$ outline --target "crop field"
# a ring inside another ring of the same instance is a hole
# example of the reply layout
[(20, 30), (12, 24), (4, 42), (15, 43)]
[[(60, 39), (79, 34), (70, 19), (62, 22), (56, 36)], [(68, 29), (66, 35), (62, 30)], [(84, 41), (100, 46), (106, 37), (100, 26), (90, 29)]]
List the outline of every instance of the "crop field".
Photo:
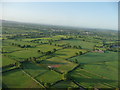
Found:
[[(41, 86), (33, 80), (28, 76), (21, 70), (13, 70), (15, 71), (11, 71), (4, 73), (3, 72), (3, 76), (2, 79), (3, 77), (3, 82), (5, 85), (6, 86), (10, 88), (42, 88), (42, 86)], [(20, 78), (15, 78), (18, 77)]]

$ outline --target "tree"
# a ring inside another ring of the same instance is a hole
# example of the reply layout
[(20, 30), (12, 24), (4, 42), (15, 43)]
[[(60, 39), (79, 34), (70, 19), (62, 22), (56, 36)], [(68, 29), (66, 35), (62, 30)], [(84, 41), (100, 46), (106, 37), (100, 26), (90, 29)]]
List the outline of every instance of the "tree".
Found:
[(51, 85), (50, 83), (44, 83), (45, 87), (49, 88)]
[(69, 73), (65, 73), (62, 75), (62, 79), (65, 80), (69, 80), (70, 78), (70, 74)]
[(78, 63), (78, 61), (79, 60), (75, 59), (75, 63)]
[(82, 51), (79, 51), (79, 55), (82, 55), (83, 54)]
[(18, 62), (16, 62), (15, 65), (18, 69), (19, 68), (21, 67), (21, 64)]
[(80, 46), (77, 47), (80, 49), (82, 49), (82, 47)]
[(54, 48), (53, 51), (54, 52), (58, 51)]
[(78, 55), (77, 51), (75, 54)]
[(46, 54), (46, 55), (50, 55), (52, 52), (51, 51), (47, 51)]
[(39, 49), (37, 52), (41, 52)]

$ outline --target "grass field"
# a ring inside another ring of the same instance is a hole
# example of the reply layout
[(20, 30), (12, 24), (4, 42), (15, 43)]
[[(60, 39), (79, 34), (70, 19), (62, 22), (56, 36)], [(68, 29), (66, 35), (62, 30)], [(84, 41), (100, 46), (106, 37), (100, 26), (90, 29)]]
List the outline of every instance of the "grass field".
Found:
[(13, 52), (23, 50), (25, 49), (15, 46), (10, 45), (8, 46), (2, 46), (2, 50), (3, 54), (5, 52)]
[(55, 36), (48, 37), (38, 38), (30, 38), (22, 39), (22, 41), (27, 41), (28, 42), (37, 40), (40, 44), (41, 42), (44, 43), (48, 43), (50, 39), (51, 40), (60, 40), (62, 38), (66, 38), (66, 36), (62, 35), (57, 35)]
[(2, 66), (6, 66), (11, 64), (15, 64), (16, 62), (16, 61), (6, 56), (2, 55)]
[(61, 47), (53, 46), (54, 45), (43, 44), (45, 45), (40, 45), (33, 49), (37, 49), (40, 50), (44, 52), (51, 51), (53, 51), (53, 49), (57, 49), (55, 50), (61, 49)]
[(86, 50), (82, 49), (63, 49), (56, 52), (56, 57), (64, 58), (65, 59), (69, 58), (73, 56), (76, 56), (76, 53), (80, 52), (78, 51), (86, 52)]
[(6, 53), (6, 55), (8, 55), (12, 58), (16, 59), (17, 60), (21, 60), (19, 61), (32, 57), (38, 57), (42, 55), (42, 54), (37, 51), (39, 50), (43, 52), (52, 51), (54, 50), (52, 49), (61, 49), (61, 47), (54, 46), (50, 45), (40, 45), (34, 48), (29, 48), (22, 50), (22, 49), (19, 51), (14, 52), (10, 53)]
[(90, 88), (90, 87), (107, 88), (113, 88), (117, 87), (118, 83), (118, 53), (114, 52), (109, 52), (105, 53), (88, 53), (84, 55), (75, 57), (69, 60), (73, 60), (77, 59), (78, 62), (84, 65), (81, 67), (84, 69), (80, 69), (80, 68), (76, 70), (72, 73), (73, 78), (78, 82), (85, 87)]
[(25, 59), (32, 57), (38, 57), (42, 55), (42, 54), (37, 52), (37, 50), (25, 49), (27, 50), (18, 51), (10, 53), (6, 53), (6, 55), (8, 55), (12, 58), (19, 61), (23, 61)]
[(40, 44), (36, 43), (30, 42), (25, 42), (21, 40), (8, 39), (3, 42), (5, 42), (10, 44), (13, 43), (21, 45), (30, 45), (35, 46)]
[[(118, 83), (117, 80), (113, 80), (109, 78), (108, 78), (105, 76), (104, 75), (105, 73), (108, 77), (110, 75), (109, 71), (105, 69), (105, 71), (103, 67), (101, 69), (98, 65), (96, 68), (96, 66), (92, 68), (90, 66), (86, 66), (90, 69), (89, 70), (85, 68), (86, 69), (81, 69), (79, 68), (76, 70), (71, 74), (72, 78), (76, 81), (81, 85), (84, 87), (89, 88), (97, 87), (100, 88), (113, 88), (117, 87)], [(116, 74), (118, 73), (115, 74), (111, 73), (115, 76), (113, 77), (117, 77)]]
[(39, 81), (39, 80), (45, 83), (53, 83), (59, 80), (61, 80), (62, 76), (62, 75), (54, 71), (48, 71), (45, 73), (41, 74), (36, 77), (37, 80)]
[(73, 39), (71, 40), (64, 40), (55, 42), (52, 44), (62, 45), (66, 44), (70, 44), (71, 46), (75, 46), (73, 45), (78, 46), (80, 45), (83, 49), (90, 49), (90, 50), (94, 48), (92, 47), (98, 43), (89, 42), (85, 41), (81, 41), (80, 39)]
[(23, 63), (23, 67), (24, 71), (25, 71), (31, 75), (33, 77), (35, 77), (40, 74), (43, 74), (49, 71), (49, 70), (46, 69), (31, 62), (25, 62), (27, 63)]
[(24, 73), (23, 74), (22, 70), (13, 70), (15, 71), (11, 71), (4, 73), (3, 72), (2, 80), (3, 78), (3, 83), (9, 88), (42, 88), (42, 86), (41, 86), (34, 81), (28, 76)]
[(100, 62), (104, 62), (111, 61), (118, 60), (118, 53), (114, 52), (98, 53), (99, 52), (91, 52), (87, 53), (83, 55), (75, 57), (74, 57), (68, 60), (75, 61), (77, 59), (78, 62), (84, 64), (92, 64)]

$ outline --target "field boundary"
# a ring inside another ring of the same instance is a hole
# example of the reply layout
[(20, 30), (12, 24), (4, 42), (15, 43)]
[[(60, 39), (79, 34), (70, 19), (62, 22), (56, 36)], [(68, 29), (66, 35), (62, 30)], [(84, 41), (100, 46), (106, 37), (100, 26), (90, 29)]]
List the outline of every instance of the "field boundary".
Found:
[(45, 88), (40, 82), (35, 79), (30, 75), (27, 73), (22, 69), (23, 74), (24, 73), (37, 83), (44, 88)]

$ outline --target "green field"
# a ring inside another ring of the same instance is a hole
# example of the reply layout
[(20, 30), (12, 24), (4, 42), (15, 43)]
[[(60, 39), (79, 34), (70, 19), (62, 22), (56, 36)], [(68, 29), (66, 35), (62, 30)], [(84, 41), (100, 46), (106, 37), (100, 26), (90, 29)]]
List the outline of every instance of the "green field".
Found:
[(11, 64), (15, 64), (16, 62), (16, 61), (6, 56), (2, 55), (2, 66), (6, 66)]
[(24, 50), (25, 49), (15, 46), (10, 45), (8, 46), (2, 46), (2, 51), (3, 53), (6, 52), (4, 53), (8, 52), (12, 52)]
[(49, 71), (49, 70), (46, 69), (42, 67), (31, 62), (27, 62), (23, 64), (23, 70), (30, 74), (32, 77), (35, 77), (40, 74), (43, 74)]
[(36, 80), (41, 81), (45, 83), (53, 83), (57, 81), (61, 80), (62, 76), (61, 78), (62, 75), (54, 71), (48, 71), (45, 73), (41, 74), (36, 77)]
[(53, 46), (54, 45), (43, 44), (45, 45), (40, 45), (33, 49), (37, 49), (40, 50), (44, 52), (51, 51), (53, 51), (53, 49), (57, 49), (55, 50), (61, 49), (61, 47)]
[(37, 52), (37, 50), (33, 49), (35, 50), (27, 49), (26, 50), (18, 51), (10, 53), (6, 53), (5, 55), (7, 55), (16, 60), (21, 61), (22, 61), (28, 58), (33, 57), (38, 57), (42, 55), (42, 54)]
[(96, 43), (90, 42), (79, 40), (81, 39), (73, 39), (71, 40), (64, 40), (55, 42), (52, 44), (62, 45), (66, 44), (70, 44), (72, 46), (79, 46), (79, 45), (84, 49), (93, 49), (93, 46), (98, 44)]
[(84, 53), (85, 52), (87, 51), (83, 49), (63, 49), (61, 50), (60, 50), (55, 53), (57, 57), (63, 58), (66, 59), (77, 55), (75, 54), (78, 53), (80, 51)]
[(77, 59), (78, 62), (84, 64), (92, 64), (100, 62), (104, 62), (111, 61), (116, 60), (114, 61), (118, 60), (118, 53), (114, 52), (98, 53), (100, 52), (91, 52), (87, 53), (83, 55), (71, 58), (72, 59), (68, 59), (71, 61), (75, 61)]
[(3, 41), (10, 44), (12, 44), (13, 43), (21, 45), (30, 45), (34, 46), (39, 45), (38, 43), (26, 42), (19, 40), (10, 39), (8, 40)]
[[(81, 85), (84, 87), (89, 88), (95, 87), (102, 88), (113, 88), (117, 87), (118, 83), (117, 83), (118, 81), (114, 79), (114, 81), (111, 77), (111, 76), (115, 78), (117, 78), (118, 73), (116, 71), (112, 70), (112, 74), (111, 72), (110, 74), (107, 68), (103, 68), (101, 64), (101, 66), (92, 66), (88, 65), (83, 69), (78, 68), (77, 70), (76, 70), (71, 74), (72, 78), (76, 81)], [(109, 77), (111, 78), (108, 78)]]
[(40, 63), (40, 65), (47, 67), (53, 65), (58, 65), (58, 67), (54, 68), (57, 70), (63, 73), (63, 72), (67, 72), (71, 70), (78, 65), (74, 63), (73, 63), (58, 57), (54, 57), (49, 59), (48, 59)]
[(5, 85), (6, 86), (10, 88), (41, 88), (43, 87), (38, 84), (28, 76), (21, 70), (19, 70), (15, 69), (17, 70), (6, 72), (7, 73), (3, 73), (2, 80), (3, 78), (3, 82)]
[[(73, 60), (77, 59), (78, 62), (82, 65), (82, 69), (78, 68), (80, 69), (75, 70), (72, 74), (72, 75), (77, 82), (78, 82), (82, 85), (88, 88), (91, 87), (108, 88), (106, 87), (113, 88), (117, 87), (118, 83), (118, 65), (117, 67), (118, 63), (118, 54), (114, 52), (108, 52), (106, 53), (88, 53), (84, 55), (76, 57), (75, 57), (69, 60)], [(86, 81), (85, 79), (86, 77)]]

